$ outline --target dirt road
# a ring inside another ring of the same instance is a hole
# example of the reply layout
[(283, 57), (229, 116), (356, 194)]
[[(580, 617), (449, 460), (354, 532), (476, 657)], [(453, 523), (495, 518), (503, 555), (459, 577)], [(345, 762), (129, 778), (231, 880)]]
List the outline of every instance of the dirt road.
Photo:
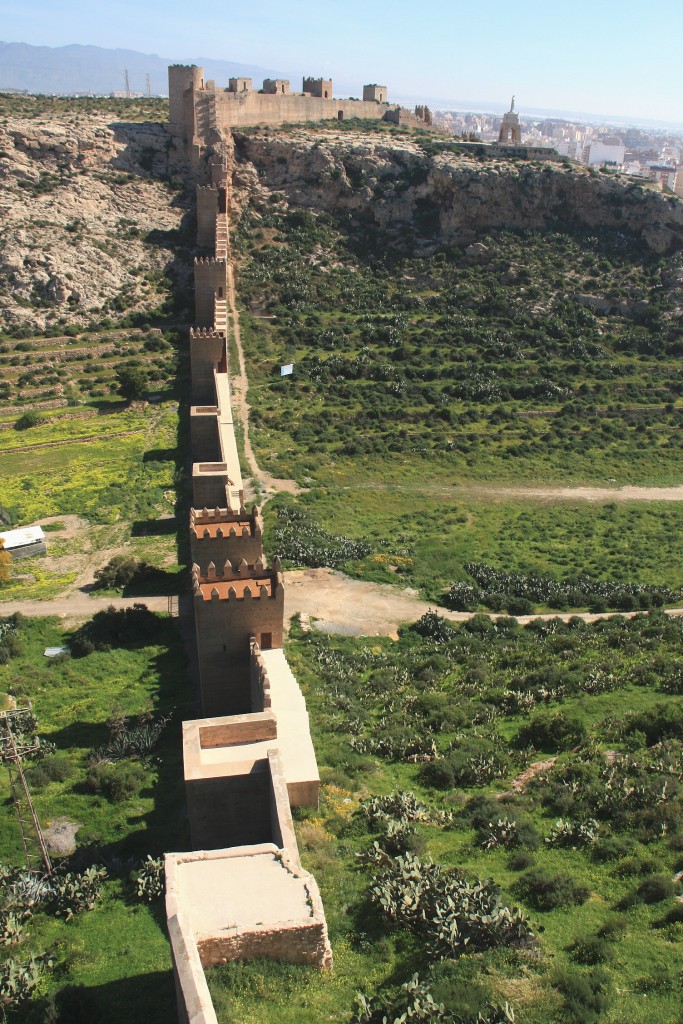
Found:
[(239, 316), (235, 300), (234, 276), (232, 266), (229, 262), (227, 271), (228, 279), (228, 304), (233, 336), (237, 350), (239, 366), (236, 373), (237, 368), (231, 367), (230, 381), (232, 397), (233, 415), (243, 424), (244, 445), (246, 458), (253, 474), (264, 494), (269, 497), (283, 491), (294, 494), (300, 493), (300, 487), (294, 480), (274, 477), (259, 467), (251, 442), (249, 426), (249, 406), (246, 398), (248, 385), (244, 352), (241, 339)]
[[(316, 627), (324, 631), (353, 635), (395, 635), (400, 625), (413, 622), (431, 608), (451, 621), (467, 621), (472, 613), (455, 612), (424, 601), (413, 590), (352, 579), (337, 571), (323, 568), (285, 572), (285, 620), (297, 613), (317, 620)], [(164, 612), (168, 610), (168, 597), (106, 598), (93, 598), (84, 593), (45, 601), (9, 601), (0, 604), (0, 614), (9, 615), (16, 611), (32, 617), (55, 616), (68, 620), (87, 618), (112, 605), (118, 608), (130, 607), (136, 603), (145, 604), (150, 610)], [(524, 624), (534, 618), (571, 618), (566, 615), (522, 616), (517, 620)], [(587, 621), (605, 618), (604, 614), (581, 613), (580, 617)], [(683, 616), (683, 609), (670, 609), (667, 614)]]

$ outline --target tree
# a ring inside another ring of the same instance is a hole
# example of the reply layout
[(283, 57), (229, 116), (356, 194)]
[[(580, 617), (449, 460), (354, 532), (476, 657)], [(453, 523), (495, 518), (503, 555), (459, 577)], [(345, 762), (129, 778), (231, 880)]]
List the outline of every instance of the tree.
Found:
[(144, 395), (146, 386), (146, 375), (140, 366), (133, 365), (128, 365), (120, 368), (117, 372), (118, 392), (129, 402), (140, 398)]
[(11, 556), (8, 552), (4, 550), (4, 540), (0, 539), (0, 584), (8, 582), (11, 575)]

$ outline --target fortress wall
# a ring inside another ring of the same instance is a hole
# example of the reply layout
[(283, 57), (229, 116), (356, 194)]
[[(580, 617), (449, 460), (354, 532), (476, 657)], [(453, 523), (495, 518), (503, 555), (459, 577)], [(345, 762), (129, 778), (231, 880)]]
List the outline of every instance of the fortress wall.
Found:
[(191, 330), (190, 335), (191, 383), (192, 402), (198, 406), (216, 406), (215, 378), (214, 373), (215, 367), (221, 364), (226, 358), (226, 338), (224, 334), (216, 331), (212, 328), (204, 330)]
[[(284, 588), (277, 558), (268, 571), (263, 558), (262, 521), (256, 507), (247, 513), (235, 436), (227, 361), (228, 304), (227, 299), (228, 215), (225, 185), (230, 169), (214, 156), (211, 166), (212, 187), (198, 190), (198, 241), (212, 245), (216, 258), (195, 260), (196, 315), (198, 327), (190, 331), (193, 406), (191, 416), (193, 463), (193, 508), (190, 513), (195, 623), (204, 718), (183, 723), (185, 779), (193, 853), (166, 855), (166, 907), (181, 1024), (217, 1024), (203, 969), (230, 960), (264, 956), (328, 969), (332, 962), (325, 918), (315, 879), (301, 869), (290, 805), (317, 806), (320, 783), (304, 698), (283, 654)], [(202, 95), (195, 105), (194, 84), (181, 94), (184, 113), (191, 103), (191, 137), (184, 135), (189, 157), (196, 158), (207, 131), (216, 129), (213, 93)]]
[(193, 503), (196, 507), (211, 507), (222, 506), (226, 505), (228, 487), (230, 483), (226, 464), (219, 462), (212, 463), (193, 463), (192, 472), (192, 481)]
[(216, 221), (219, 209), (219, 193), (217, 188), (211, 185), (207, 186), (198, 185), (196, 191), (197, 227), (197, 244), (202, 247), (213, 248), (215, 243)]
[(271, 790), (269, 774), (265, 762), (258, 762), (248, 773), (195, 780), (185, 782), (192, 845), (194, 849), (216, 849), (270, 842), (274, 842), (279, 846), (280, 831), (274, 827), (271, 818)]
[[(277, 584), (272, 597), (216, 598), (206, 600), (202, 594), (195, 596), (194, 605), (200, 672), (200, 687), (204, 714), (208, 717), (251, 712), (250, 641), (254, 635), (261, 646), (281, 647), (284, 615), (284, 586)], [(258, 585), (253, 585), (253, 592), (258, 595)]]
[(227, 295), (227, 266), (225, 261), (211, 258), (201, 259), (195, 259), (194, 270), (195, 294), (195, 319), (198, 327), (214, 327), (214, 306), (216, 297), (223, 298)]
[(207, 410), (211, 407), (192, 407), (190, 415), (191, 449), (192, 453), (209, 461), (222, 462), (220, 441), (218, 429), (217, 410), (212, 413)]
[(299, 123), (309, 121), (330, 120), (344, 120), (349, 118), (382, 119), (387, 111), (392, 109), (393, 105), (378, 103), (373, 101), (324, 99), (303, 94), (280, 95), (262, 94), (253, 91), (245, 93), (233, 93), (218, 90), (215, 95), (215, 113), (218, 126), (223, 129), (268, 124)]
[(232, 536), (228, 534), (228, 526), (225, 526), (226, 535), (222, 537), (203, 538), (201, 534), (201, 528), (196, 536), (191, 536), (191, 550), (193, 563), (198, 565), (202, 576), (208, 575), (208, 564), (212, 561), (220, 573), (227, 559), (236, 565), (243, 557), (249, 565), (253, 565), (262, 553), (262, 541), (260, 536), (253, 535), (250, 530), (244, 535), (241, 531)]

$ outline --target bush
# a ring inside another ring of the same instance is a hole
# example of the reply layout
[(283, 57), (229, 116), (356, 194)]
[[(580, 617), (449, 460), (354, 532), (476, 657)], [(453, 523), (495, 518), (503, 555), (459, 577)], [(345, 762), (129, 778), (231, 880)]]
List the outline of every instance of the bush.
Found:
[(28, 410), (15, 422), (14, 427), (15, 430), (21, 431), (33, 428), (39, 425), (43, 422), (43, 418), (36, 410)]
[(116, 555), (106, 565), (95, 571), (94, 575), (96, 587), (102, 589), (123, 589), (134, 581), (139, 581), (147, 577), (154, 571), (154, 567), (139, 559), (128, 555)]
[(618, 836), (608, 836), (599, 839), (593, 844), (591, 852), (595, 860), (602, 862), (616, 861), (626, 856), (631, 853), (634, 847), (634, 842), (630, 837)]
[(527, 870), (533, 866), (535, 862), (535, 859), (533, 855), (524, 851), (520, 851), (511, 856), (508, 863), (510, 868), (515, 871), (523, 871)]
[(32, 997), (41, 981), (44, 970), (52, 966), (52, 962), (47, 955), (29, 957), (28, 961), (19, 961), (12, 959), (6, 960), (0, 964), (0, 1005), (7, 1009), (17, 1007)]
[(672, 880), (668, 876), (660, 875), (653, 875), (646, 879), (638, 886), (637, 893), (638, 898), (643, 902), (649, 904), (660, 902), (673, 896), (675, 892), (675, 886)]
[(605, 937), (593, 936), (580, 938), (575, 941), (570, 948), (572, 958), (580, 963), (591, 966), (607, 962), (613, 959), (614, 954)]
[(104, 880), (108, 877), (106, 868), (93, 865), (80, 873), (68, 873), (61, 877), (57, 876), (54, 881), (55, 892), (54, 907), (55, 912), (58, 916), (62, 916), (68, 921), (76, 914), (92, 909), (100, 898), (102, 894)]
[(91, 620), (85, 623), (72, 634), (68, 641), (72, 654), (79, 657), (88, 655), (96, 650), (105, 651), (117, 646), (131, 646), (138, 643), (150, 644), (154, 642), (160, 627), (160, 619), (142, 603), (136, 603), (131, 608), (117, 609), (113, 606), (95, 614)]
[(564, 711), (556, 711), (542, 710), (535, 714), (520, 730), (517, 737), (519, 744), (523, 746), (531, 745), (541, 750), (553, 753), (572, 749), (584, 743), (587, 737), (587, 732), (584, 723), (576, 716)]
[(474, 953), (498, 946), (521, 945), (533, 937), (525, 915), (516, 909), (510, 909), (502, 901), (493, 882), (468, 882), (455, 871), (448, 871), (437, 865), (425, 863), (408, 853), (391, 860), (373, 879), (370, 896), (373, 903), (378, 907), (385, 919), (424, 936), (429, 954), (436, 957), (458, 957), (462, 952)]
[(541, 868), (537, 868), (527, 872), (520, 878), (519, 887), (528, 903), (538, 910), (547, 911), (563, 906), (581, 904), (587, 899), (590, 893), (587, 887), (577, 884), (571, 876), (559, 873), (554, 875)]
[(61, 782), (71, 777), (74, 771), (73, 765), (67, 756), (52, 755), (32, 765), (30, 769), (30, 783), (32, 787), (41, 788), (52, 782)]
[(135, 888), (136, 898), (150, 902), (163, 895), (165, 882), (164, 867), (164, 857), (154, 859), (148, 854), (145, 860), (134, 876)]
[(136, 795), (145, 780), (146, 774), (142, 766), (133, 762), (121, 762), (114, 764), (102, 762), (90, 766), (86, 779), (86, 785), (93, 792), (104, 797), (114, 803), (124, 802)]
[(608, 980), (604, 971), (598, 970), (586, 973), (558, 968), (551, 979), (551, 984), (563, 994), (566, 1015), (571, 1024), (592, 1024), (609, 1005), (608, 988)]

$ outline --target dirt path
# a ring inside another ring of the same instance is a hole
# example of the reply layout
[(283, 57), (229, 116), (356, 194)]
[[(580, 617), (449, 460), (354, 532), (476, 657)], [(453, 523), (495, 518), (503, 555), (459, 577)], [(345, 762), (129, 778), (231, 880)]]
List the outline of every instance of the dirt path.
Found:
[[(399, 626), (415, 621), (431, 608), (451, 621), (462, 622), (472, 617), (471, 613), (455, 612), (421, 600), (414, 590), (402, 590), (389, 584), (381, 584), (352, 579), (337, 571), (321, 568), (285, 572), (285, 619), (297, 613), (316, 619), (316, 628), (329, 632), (358, 636), (396, 635)], [(167, 611), (169, 598), (160, 596), (132, 598), (95, 598), (81, 592), (45, 601), (11, 601), (0, 603), (0, 614), (8, 615), (18, 611), (28, 616), (56, 616), (73, 620), (89, 617), (110, 605), (120, 608), (130, 607), (136, 603), (144, 604), (153, 611)], [(535, 618), (571, 618), (572, 614), (519, 616), (518, 621), (524, 624)], [(607, 614), (580, 613), (579, 617), (590, 622), (611, 615)], [(683, 609), (670, 609), (667, 614), (683, 617)]]
[[(455, 612), (421, 600), (414, 590), (401, 590), (389, 584), (381, 584), (352, 579), (339, 572), (328, 569), (305, 569), (285, 573), (285, 619), (297, 613), (317, 619), (316, 627), (324, 631), (355, 635), (396, 635), (399, 626), (414, 621), (431, 608), (450, 621), (461, 622), (472, 618), (472, 613)], [(571, 618), (572, 614), (548, 614), (537, 616), (517, 616), (518, 621), (523, 625), (535, 618), (560, 618), (566, 621)], [(590, 623), (611, 614), (580, 613), (579, 617)], [(683, 616), (683, 609), (671, 609), (667, 614)]]
[(240, 331), (239, 313), (236, 307), (233, 267), (229, 262), (227, 271), (228, 279), (228, 306), (233, 335), (238, 355), (239, 373), (231, 372), (231, 382), (233, 413), (241, 422), (243, 427), (245, 455), (254, 476), (263, 492), (268, 496), (284, 491), (294, 494), (301, 492), (298, 484), (293, 480), (274, 477), (258, 465), (251, 442), (249, 427), (249, 406), (246, 398), (248, 385), (245, 360)]
[(89, 618), (98, 612), (112, 606), (119, 608), (128, 608), (136, 604), (143, 604), (153, 611), (168, 611), (169, 597), (92, 598), (84, 594), (76, 594), (43, 601), (8, 601), (0, 604), (0, 614), (6, 616), (19, 612), (30, 617), (40, 617), (55, 616), (63, 619), (74, 620)]
[(660, 501), (671, 502), (683, 502), (683, 485), (668, 487), (648, 487), (628, 485), (619, 488), (605, 487), (500, 487), (485, 485), (464, 486), (453, 488), (456, 492), (502, 500), (513, 498), (543, 502), (551, 502), (561, 500), (574, 500), (592, 502)]

